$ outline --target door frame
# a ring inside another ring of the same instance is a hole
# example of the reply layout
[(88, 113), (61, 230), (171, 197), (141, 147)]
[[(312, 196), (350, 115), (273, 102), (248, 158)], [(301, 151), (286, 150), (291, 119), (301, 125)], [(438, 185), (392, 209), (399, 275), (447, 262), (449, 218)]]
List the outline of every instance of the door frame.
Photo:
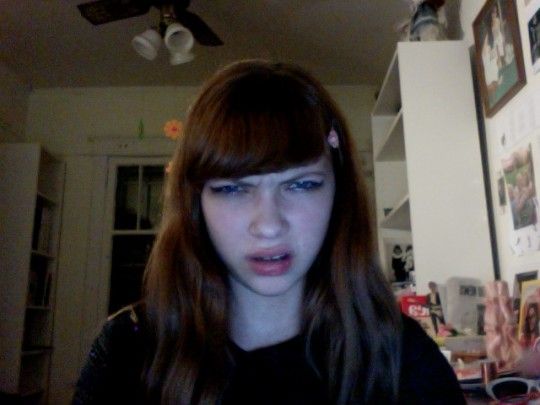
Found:
[[(102, 243), (100, 272), (99, 276), (97, 300), (99, 318), (102, 320), (107, 318), (108, 314), (108, 310), (110, 289), (110, 282), (112, 251), (112, 241), (114, 233), (114, 221), (116, 197), (117, 177), (117, 169), (122, 166), (155, 166), (162, 165), (165, 169), (165, 166), (170, 159), (169, 157), (154, 157), (109, 157), (107, 161), (107, 181), (105, 199), (105, 205), (102, 234)], [(156, 234), (156, 230), (134, 231), (134, 234)], [(139, 176), (139, 182), (141, 181)]]

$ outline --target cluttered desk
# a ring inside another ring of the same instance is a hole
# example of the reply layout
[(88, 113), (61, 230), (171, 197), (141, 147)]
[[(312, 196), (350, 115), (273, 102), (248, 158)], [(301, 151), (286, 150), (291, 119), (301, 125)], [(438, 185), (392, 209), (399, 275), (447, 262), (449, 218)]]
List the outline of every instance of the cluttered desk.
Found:
[(536, 280), (524, 284), (519, 294), (510, 295), (507, 283), (503, 281), (494, 281), (483, 285), (478, 279), (450, 278), (445, 285), (429, 283), (430, 294), (417, 296), (414, 292), (395, 290), (402, 312), (416, 319), (426, 331), (437, 343), (454, 370), (469, 404), (517, 404), (540, 405), (540, 281)]

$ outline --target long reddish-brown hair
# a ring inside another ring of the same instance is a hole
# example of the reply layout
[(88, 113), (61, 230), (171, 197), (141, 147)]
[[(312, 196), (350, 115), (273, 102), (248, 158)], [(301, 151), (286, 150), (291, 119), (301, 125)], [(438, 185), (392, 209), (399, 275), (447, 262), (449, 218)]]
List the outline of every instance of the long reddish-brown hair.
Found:
[[(209, 239), (201, 209), (201, 189), (208, 179), (218, 177), (235, 177), (278, 170), (314, 160), (324, 153), (331, 153), (336, 185), (332, 216), (323, 248), (308, 273), (304, 297), (303, 330), (307, 339), (306, 356), (315, 371), (327, 385), (329, 399), (335, 403), (359, 403), (383, 397), (390, 403), (396, 399), (399, 374), (401, 323), (391, 292), (375, 261), (374, 240), (366, 192), (357, 162), (353, 144), (343, 116), (320, 83), (299, 67), (257, 60), (237, 62), (219, 71), (204, 86), (189, 112), (183, 136), (175, 153), (165, 192), (165, 208), (162, 223), (148, 263), (144, 284), (144, 306), (153, 344), (144, 376), (149, 395), (162, 403), (213, 403), (218, 401), (227, 384), (232, 365), (228, 353), (228, 286), (226, 272)], [(338, 134), (339, 148), (327, 147), (327, 135), (333, 127)], [(315, 346), (324, 353), (311, 353)]]

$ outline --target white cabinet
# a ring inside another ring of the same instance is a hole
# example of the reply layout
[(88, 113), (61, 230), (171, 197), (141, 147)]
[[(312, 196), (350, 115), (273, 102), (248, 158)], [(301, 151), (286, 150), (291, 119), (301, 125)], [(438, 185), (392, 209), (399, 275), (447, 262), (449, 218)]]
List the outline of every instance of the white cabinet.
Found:
[(42, 403), (46, 401), (51, 355), (53, 348), (53, 325), (57, 259), (64, 175), (64, 165), (36, 144), (0, 144), (0, 286), (0, 391), (4, 398), (22, 397), (25, 403)]
[(461, 41), (442, 41), (438, 42), (399, 42), (372, 113), (373, 147), (379, 248), (382, 266), (386, 272), (391, 273), (389, 247), (395, 243), (413, 244), (417, 293), (428, 293), (428, 281), (443, 283), (451, 276), (466, 276), (488, 281), (494, 277), (483, 176), (469, 54), (466, 45)]

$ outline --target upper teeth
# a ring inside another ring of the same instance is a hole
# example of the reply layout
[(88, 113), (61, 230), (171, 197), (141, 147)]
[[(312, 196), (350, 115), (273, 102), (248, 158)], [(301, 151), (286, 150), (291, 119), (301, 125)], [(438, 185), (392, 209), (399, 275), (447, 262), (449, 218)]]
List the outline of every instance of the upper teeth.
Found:
[(269, 261), (274, 260), (278, 260), (283, 259), (286, 255), (284, 254), (280, 254), (282, 255), (268, 256), (258, 258), (261, 260)]

